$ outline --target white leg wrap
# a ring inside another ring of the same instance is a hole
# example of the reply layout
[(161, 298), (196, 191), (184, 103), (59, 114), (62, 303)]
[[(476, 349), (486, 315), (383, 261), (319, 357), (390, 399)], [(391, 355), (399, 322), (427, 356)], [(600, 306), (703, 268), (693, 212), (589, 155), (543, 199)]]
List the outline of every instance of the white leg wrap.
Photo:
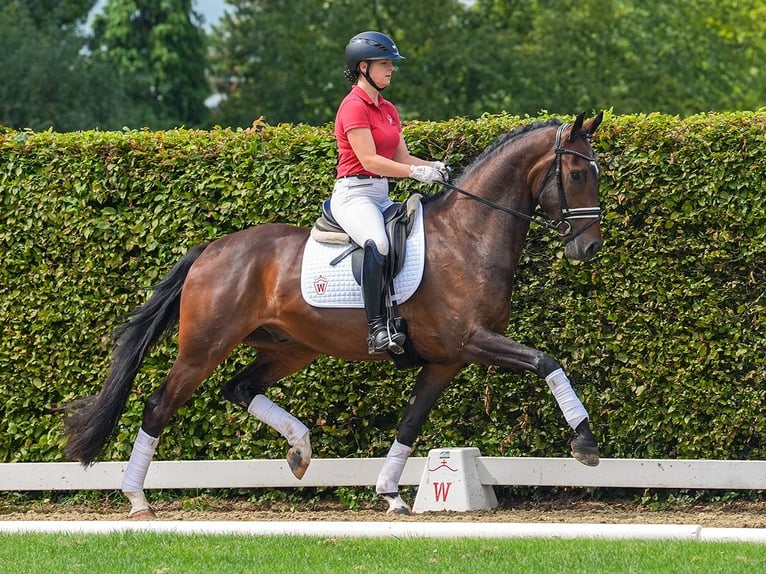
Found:
[(142, 492), (147, 472), (157, 446), (159, 439), (152, 437), (140, 429), (136, 438), (133, 448), (122, 482), (121, 488), (123, 492)]
[(404, 445), (395, 440), (394, 441), (388, 453), (384, 464), (378, 476), (376, 483), (376, 492), (379, 494), (392, 494), (398, 492), (399, 485), (399, 481), (412, 448)]
[(558, 369), (546, 376), (546, 382), (550, 388), (560, 407), (568, 424), (574, 429), (584, 420), (588, 417), (588, 413), (572, 388), (568, 378), (562, 369)]
[(306, 436), (309, 431), (308, 427), (292, 415), (279, 406), (274, 403), (264, 395), (259, 394), (254, 397), (247, 410), (258, 419), (275, 429), (283, 436), (287, 439), (288, 443), (293, 446)]

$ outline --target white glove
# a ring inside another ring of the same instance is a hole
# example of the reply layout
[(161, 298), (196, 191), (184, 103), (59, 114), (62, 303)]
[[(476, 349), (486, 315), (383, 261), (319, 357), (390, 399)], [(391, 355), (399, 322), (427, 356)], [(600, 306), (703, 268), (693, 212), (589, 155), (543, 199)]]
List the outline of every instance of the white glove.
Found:
[(443, 183), (446, 181), (444, 172), (432, 166), (426, 165), (411, 165), (409, 177), (423, 183), (431, 184), (436, 183)]
[(451, 169), (448, 165), (443, 162), (439, 161), (432, 162), (432, 167), (439, 170), (443, 175), (443, 182), (449, 182), (451, 178)]

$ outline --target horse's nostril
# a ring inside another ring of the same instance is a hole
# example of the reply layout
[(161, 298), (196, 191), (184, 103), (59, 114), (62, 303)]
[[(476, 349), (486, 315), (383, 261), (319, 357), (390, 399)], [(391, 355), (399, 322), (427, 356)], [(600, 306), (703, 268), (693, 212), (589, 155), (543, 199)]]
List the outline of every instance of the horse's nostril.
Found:
[(585, 260), (588, 260), (595, 256), (600, 250), (603, 244), (602, 241), (593, 241), (586, 247), (584, 255), (585, 255)]

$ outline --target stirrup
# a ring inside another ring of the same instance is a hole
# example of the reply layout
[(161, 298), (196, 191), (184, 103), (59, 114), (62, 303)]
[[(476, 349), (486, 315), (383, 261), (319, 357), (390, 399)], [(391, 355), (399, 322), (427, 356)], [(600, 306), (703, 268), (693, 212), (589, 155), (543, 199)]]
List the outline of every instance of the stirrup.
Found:
[(390, 334), (388, 345), (388, 350), (394, 354), (400, 355), (404, 353), (404, 348), (403, 346), (406, 340), (405, 334), (397, 331), (395, 331)]
[(389, 351), (395, 354), (403, 354), (404, 350), (403, 346), (406, 340), (406, 334), (390, 329), (390, 324), (385, 324), (377, 323), (370, 326), (370, 331), (368, 337), (368, 354), (377, 354)]

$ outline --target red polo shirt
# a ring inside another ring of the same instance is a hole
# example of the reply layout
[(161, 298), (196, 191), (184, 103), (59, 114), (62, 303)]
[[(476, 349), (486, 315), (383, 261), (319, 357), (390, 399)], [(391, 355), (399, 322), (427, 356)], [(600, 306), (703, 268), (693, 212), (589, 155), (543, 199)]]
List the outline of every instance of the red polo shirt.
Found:
[(380, 95), (377, 107), (360, 86), (354, 85), (349, 93), (340, 104), (335, 121), (335, 136), (338, 143), (338, 156), (337, 177), (362, 174), (377, 175), (364, 169), (355, 154), (348, 141), (347, 132), (352, 129), (361, 128), (367, 128), (371, 130), (377, 153), (391, 160), (399, 143), (402, 128), (396, 107)]

